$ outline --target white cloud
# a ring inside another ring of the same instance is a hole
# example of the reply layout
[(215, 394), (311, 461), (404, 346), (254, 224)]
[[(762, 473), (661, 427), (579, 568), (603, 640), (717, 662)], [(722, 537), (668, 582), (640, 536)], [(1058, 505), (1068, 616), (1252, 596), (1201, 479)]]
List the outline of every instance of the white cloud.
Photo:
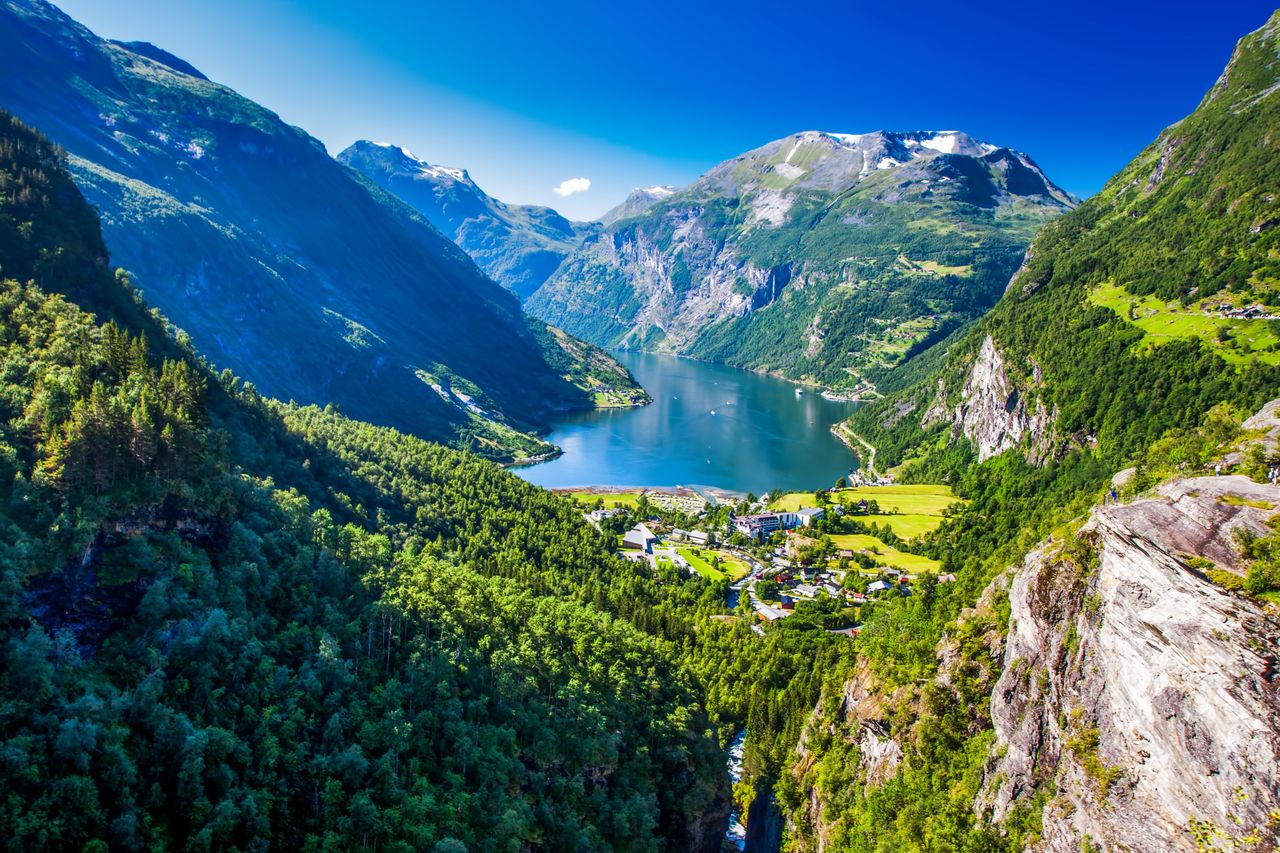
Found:
[(557, 187), (553, 188), (553, 192), (560, 197), (564, 198), (574, 194), (587, 191), (591, 185), (590, 179), (583, 177), (565, 179)]

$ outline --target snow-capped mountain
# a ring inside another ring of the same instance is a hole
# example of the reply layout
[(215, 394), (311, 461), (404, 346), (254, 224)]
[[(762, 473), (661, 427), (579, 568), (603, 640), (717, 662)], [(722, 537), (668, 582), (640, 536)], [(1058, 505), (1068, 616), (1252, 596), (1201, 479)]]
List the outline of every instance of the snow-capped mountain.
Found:
[(605, 226), (609, 226), (619, 221), (642, 214), (655, 205), (669, 198), (680, 190), (676, 186), (656, 185), (650, 187), (636, 188), (630, 192), (624, 201), (601, 216), (598, 221)]
[(849, 134), (804, 130), (720, 163), (688, 187), (639, 190), (603, 219), (604, 232), (586, 241), (526, 303), (528, 310), (598, 344), (677, 352), (839, 386), (859, 387), (905, 362), (992, 305), (1021, 261), (1026, 244), (1039, 224), (1073, 207), (1076, 199), (1054, 184), (1028, 155), (953, 130)]
[(464, 169), (432, 164), (418, 158), (403, 147), (384, 142), (358, 141), (340, 153), (337, 158), (382, 188), (407, 202), (467, 252), (490, 276), (522, 298), (533, 292), (551, 275), (562, 260), (578, 246), (585, 234), (593, 233), (595, 226), (574, 224), (549, 207), (529, 205), (509, 205), (485, 193)]

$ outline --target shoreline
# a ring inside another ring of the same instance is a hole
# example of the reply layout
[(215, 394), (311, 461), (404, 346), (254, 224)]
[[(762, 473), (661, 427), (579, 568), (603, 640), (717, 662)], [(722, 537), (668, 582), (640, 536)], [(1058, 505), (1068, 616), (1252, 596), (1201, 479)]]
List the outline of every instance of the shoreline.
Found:
[[(877, 477), (881, 476), (874, 467), (876, 453), (876, 449), (863, 438), (845, 427), (845, 421), (841, 421), (830, 426), (830, 432), (847, 447), (853, 452), (859, 463), (859, 467), (871, 475)], [(868, 458), (864, 459), (864, 448)], [(856, 446), (855, 442), (861, 446)]]
[(697, 495), (699, 491), (713, 496), (717, 498), (735, 502), (745, 498), (746, 493), (712, 486), (686, 486), (682, 485), (666, 486), (651, 485), (647, 486), (589, 484), (591, 485), (541, 487), (556, 494), (635, 494), (654, 493), (687, 496)]
[(708, 365), (727, 368), (779, 380), (814, 393), (831, 402), (856, 404), (863, 403), (879, 395), (874, 386), (870, 388), (871, 396), (864, 396), (860, 389), (836, 389), (822, 383), (792, 377), (778, 371), (742, 366), (720, 361), (715, 361), (681, 353), (651, 350), (636, 348), (610, 347), (606, 351), (612, 354), (623, 353), (635, 353), (686, 360)]

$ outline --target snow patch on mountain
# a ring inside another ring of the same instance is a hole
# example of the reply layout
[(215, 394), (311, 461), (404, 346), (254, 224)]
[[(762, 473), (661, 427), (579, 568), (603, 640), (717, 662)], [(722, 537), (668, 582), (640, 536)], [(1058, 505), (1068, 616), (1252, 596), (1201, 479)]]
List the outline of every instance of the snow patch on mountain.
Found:
[(957, 136), (953, 133), (945, 133), (920, 141), (920, 143), (923, 147), (943, 153), (954, 153), (957, 146)]

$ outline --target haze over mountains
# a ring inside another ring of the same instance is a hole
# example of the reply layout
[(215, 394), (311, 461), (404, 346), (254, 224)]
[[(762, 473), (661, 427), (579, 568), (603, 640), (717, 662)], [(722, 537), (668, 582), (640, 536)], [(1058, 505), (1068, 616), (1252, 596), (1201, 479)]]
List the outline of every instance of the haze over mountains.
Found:
[(538, 288), (595, 227), (588, 223), (572, 223), (548, 207), (524, 205), (508, 205), (484, 193), (463, 169), (433, 165), (412, 156), (406, 149), (386, 143), (358, 141), (337, 155), (337, 159), (405, 201), (464, 249), (491, 277), (523, 299)]
[(185, 331), (208, 358), (251, 379), (265, 392), (281, 398), (338, 405), (354, 416), (506, 458), (550, 449), (527, 433), (546, 430), (551, 412), (593, 406), (600, 387), (634, 388), (622, 370), (597, 353), (591, 359), (604, 375), (559, 344), (564, 339), (523, 316), (517, 301), (482, 274), (468, 257), (407, 205), (363, 180), (330, 158), (318, 141), (158, 48), (103, 41), (47, 3), (33, 0), (0, 6), (0, 102), (66, 148), (77, 183), (103, 215), (105, 233), (117, 262), (131, 272), (151, 303)]

